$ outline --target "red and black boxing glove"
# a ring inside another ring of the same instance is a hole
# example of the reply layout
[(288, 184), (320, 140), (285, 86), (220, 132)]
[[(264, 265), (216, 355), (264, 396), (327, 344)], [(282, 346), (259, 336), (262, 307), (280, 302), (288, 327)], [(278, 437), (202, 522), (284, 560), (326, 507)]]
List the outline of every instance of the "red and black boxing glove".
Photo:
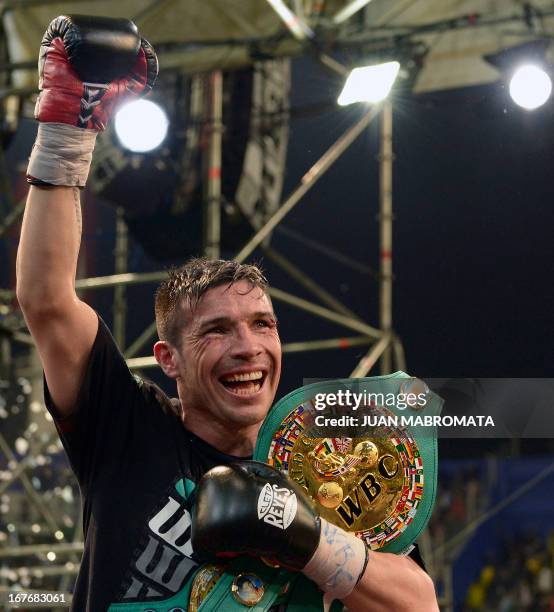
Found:
[(104, 130), (116, 104), (126, 97), (146, 95), (152, 88), (158, 73), (158, 60), (152, 47), (145, 39), (141, 39), (135, 24), (128, 20), (86, 16), (60, 16), (51, 22), (42, 39), (39, 58), (39, 94), (34, 115), (39, 121), (61, 123), (89, 129)]
[(304, 491), (280, 472), (265, 464), (253, 461), (243, 461), (213, 468), (206, 473), (200, 481), (195, 492), (195, 504), (192, 515), (191, 539), (194, 552), (202, 559), (208, 560), (246, 554), (275, 561), (291, 569), (300, 570), (323, 590), (327, 600), (341, 599), (350, 594), (363, 574), (368, 560), (368, 551), (362, 540), (319, 517)]
[(129, 99), (147, 94), (152, 88), (158, 73), (158, 61), (152, 46), (140, 36), (134, 23), (128, 20), (85, 16), (60, 16), (51, 22), (43, 37), (39, 58), (39, 95), (35, 109), (35, 116), (40, 122), (36, 140), (29, 161), (27, 181), (34, 185), (85, 186), (89, 171), (97, 133), (105, 129), (116, 106)]

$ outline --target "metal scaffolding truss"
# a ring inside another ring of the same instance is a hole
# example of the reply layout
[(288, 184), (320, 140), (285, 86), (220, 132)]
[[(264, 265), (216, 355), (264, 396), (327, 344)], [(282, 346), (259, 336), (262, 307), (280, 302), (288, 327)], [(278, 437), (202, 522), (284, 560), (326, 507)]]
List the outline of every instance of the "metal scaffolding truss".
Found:
[[(271, 297), (361, 334), (361, 337), (314, 340), (284, 346), (284, 351), (318, 350), (367, 343), (372, 345), (367, 355), (356, 366), (351, 375), (363, 376), (371, 369), (379, 358), (387, 355), (389, 348), (396, 347), (392, 353), (396, 367), (404, 368), (400, 339), (393, 332), (392, 321), (392, 108), (389, 102), (371, 108), (352, 126), (308, 169), (297, 186), (278, 209), (234, 257), (235, 261), (244, 262), (304, 196), (380, 113), (382, 117), (380, 160), (380, 209), (378, 217), (381, 235), (379, 288), (380, 304), (380, 327), (375, 327), (366, 323), (275, 249), (261, 245), (264, 253), (325, 305), (318, 304), (273, 287), (269, 290)], [(127, 348), (121, 330), (125, 329), (124, 310), (121, 306), (122, 294), (117, 292), (128, 285), (160, 281), (166, 277), (166, 271), (142, 273), (125, 272), (127, 256), (127, 232), (122, 217), (118, 213), (115, 255), (115, 274), (109, 276), (77, 279), (76, 290), (108, 288), (116, 288), (114, 310), (117, 315), (114, 323), (115, 335), (126, 358), (132, 359), (142, 347), (155, 334), (155, 323), (150, 324)], [(213, 203), (218, 203), (219, 185), (211, 185), (207, 202), (207, 224), (211, 229), (205, 233), (209, 238), (205, 253), (216, 257), (219, 253), (219, 239), (218, 235), (220, 208)], [(209, 154), (212, 168), (220, 164), (221, 141), (214, 132)], [(131, 367), (140, 368), (157, 365), (153, 357), (128, 362)], [(389, 356), (381, 368), (386, 372), (390, 371), (391, 359)], [(4, 298), (14, 297), (14, 291), (4, 290)], [(218, 177), (218, 173), (208, 171), (209, 177)], [(210, 178), (208, 183), (219, 182), (218, 178)]]
[[(374, 327), (363, 321), (296, 266), (273, 248), (262, 246), (263, 252), (306, 289), (318, 298), (325, 306), (304, 299), (274, 287), (268, 290), (272, 298), (362, 334), (362, 337), (313, 340), (283, 345), (284, 352), (341, 347), (364, 343), (371, 344), (369, 351), (353, 369), (351, 376), (365, 376), (379, 359), (383, 357), (382, 372), (389, 372), (393, 358), (396, 366), (401, 369), (405, 367), (400, 339), (393, 332), (392, 321), (392, 109), (389, 102), (371, 108), (335, 142), (303, 176), (298, 186), (285, 200), (275, 213), (234, 257), (237, 262), (244, 262), (335, 162), (378, 115), (382, 115), (380, 167), (381, 171), (381, 189), (379, 222), (381, 239), (381, 255), (379, 284), (380, 306), (380, 327)], [(145, 282), (160, 281), (166, 277), (166, 273), (161, 271), (142, 274), (125, 272), (108, 276), (78, 280), (76, 286), (78, 290), (118, 287)], [(217, 256), (219, 249), (218, 233), (220, 209), (212, 203), (217, 197), (219, 185), (213, 185), (209, 190), (210, 196), (206, 204), (206, 223), (211, 229), (205, 233), (210, 237), (206, 247), (206, 254)], [(127, 348), (121, 347), (130, 367), (143, 368), (158, 365), (153, 357), (133, 358), (142, 346), (151, 339), (155, 332), (155, 323), (151, 323)], [(221, 157), (221, 141), (216, 135), (210, 147), (211, 168), (218, 167)], [(208, 176), (218, 177), (219, 173), (208, 170)], [(397, 347), (391, 353), (387, 350), (392, 347)], [(212, 81), (216, 83), (221, 79), (216, 78)], [(116, 253), (122, 250), (116, 246)]]

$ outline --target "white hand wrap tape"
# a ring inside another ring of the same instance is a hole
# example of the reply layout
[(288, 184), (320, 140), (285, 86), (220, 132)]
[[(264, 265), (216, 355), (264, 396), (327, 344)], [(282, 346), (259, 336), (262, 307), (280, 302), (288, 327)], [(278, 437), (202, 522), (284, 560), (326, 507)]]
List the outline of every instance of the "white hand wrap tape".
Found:
[(84, 129), (61, 123), (39, 123), (37, 137), (30, 156), (27, 175), (33, 178), (52, 185), (84, 187), (88, 176), (97, 134), (95, 130)]

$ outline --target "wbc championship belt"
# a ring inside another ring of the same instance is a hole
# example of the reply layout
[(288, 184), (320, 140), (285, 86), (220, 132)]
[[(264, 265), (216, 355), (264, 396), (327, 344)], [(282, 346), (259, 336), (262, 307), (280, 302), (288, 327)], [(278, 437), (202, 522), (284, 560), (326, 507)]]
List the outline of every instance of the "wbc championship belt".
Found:
[[(260, 429), (253, 459), (264, 462), (285, 473), (305, 490), (320, 516), (363, 539), (370, 549), (406, 555), (430, 519), (436, 493), (437, 439), (433, 418), (440, 415), (443, 400), (431, 391), (424, 382), (400, 372), (386, 376), (352, 379), (327, 380), (306, 385), (287, 395), (270, 410)], [(204, 565), (196, 574), (191, 588), (189, 612), (215, 611), (238, 612), (247, 608), (268, 612), (282, 605), (294, 612), (326, 610), (321, 593), (314, 583), (298, 572), (292, 572), (262, 559), (238, 557), (224, 566)], [(266, 494), (258, 502), (258, 516), (262, 519), (272, 506), (272, 492), (269, 486)], [(342, 603), (337, 601), (331, 611), (342, 610)]]
[(271, 409), (260, 430), (253, 459), (265, 462), (286, 474), (306, 491), (321, 517), (363, 539), (372, 550), (406, 554), (429, 521), (436, 493), (437, 439), (433, 418), (440, 415), (443, 400), (430, 390), (425, 383), (402, 372), (397, 372), (391, 375), (366, 378), (327, 380), (306, 385), (287, 395)]

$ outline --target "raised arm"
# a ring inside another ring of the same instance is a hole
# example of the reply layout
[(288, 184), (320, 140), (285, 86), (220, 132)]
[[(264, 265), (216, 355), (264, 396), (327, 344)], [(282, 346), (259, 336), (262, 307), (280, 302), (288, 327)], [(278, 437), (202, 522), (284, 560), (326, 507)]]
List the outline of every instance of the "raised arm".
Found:
[(157, 59), (151, 46), (139, 36), (135, 25), (127, 20), (87, 17), (62, 17), (52, 21), (42, 40), (39, 59), (39, 96), (35, 112), (40, 125), (28, 167), (28, 181), (31, 185), (25, 211), (17, 260), (17, 296), (29, 328), (37, 345), (51, 395), (60, 416), (71, 415), (98, 326), (97, 315), (75, 294), (75, 279), (81, 236), (80, 190), (86, 184), (97, 132), (105, 128), (115, 106), (127, 95), (141, 95), (150, 91), (157, 74)]
[(90, 307), (77, 298), (74, 288), (77, 261), (81, 236), (81, 214), (79, 189), (75, 187), (41, 187), (31, 186), (26, 205), (17, 259), (17, 296), (27, 324), (37, 346), (52, 398), (61, 416), (68, 415), (72, 410), (86, 364), (97, 330), (97, 316)]

